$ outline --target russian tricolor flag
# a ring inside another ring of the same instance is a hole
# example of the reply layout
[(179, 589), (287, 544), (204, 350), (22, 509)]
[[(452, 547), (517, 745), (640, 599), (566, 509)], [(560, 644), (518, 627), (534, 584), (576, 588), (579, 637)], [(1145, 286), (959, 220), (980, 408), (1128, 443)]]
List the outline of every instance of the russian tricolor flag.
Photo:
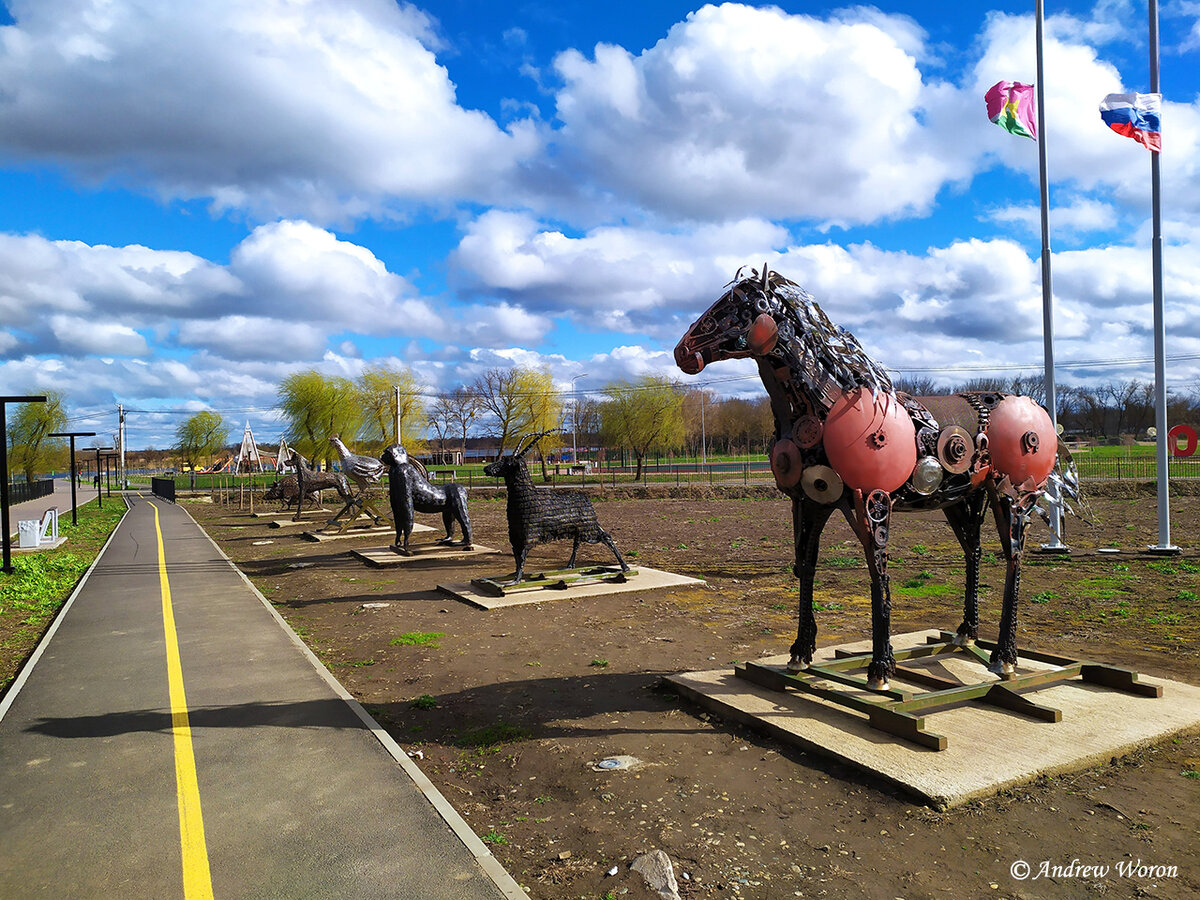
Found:
[(1099, 105), (1101, 117), (1105, 124), (1119, 134), (1134, 139), (1153, 152), (1161, 152), (1160, 113), (1161, 93), (1136, 94), (1108, 94)]

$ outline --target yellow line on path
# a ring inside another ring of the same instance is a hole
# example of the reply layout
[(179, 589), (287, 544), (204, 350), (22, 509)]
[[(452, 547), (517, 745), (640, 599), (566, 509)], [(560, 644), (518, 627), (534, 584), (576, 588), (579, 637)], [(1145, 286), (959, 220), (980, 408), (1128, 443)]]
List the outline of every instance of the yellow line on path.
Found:
[(154, 513), (166, 648), (169, 693), (172, 723), (180, 830), (184, 895), (187, 900), (212, 900), (213, 894), (202, 816), (195, 761), (169, 584), (158, 507), (151, 501)]

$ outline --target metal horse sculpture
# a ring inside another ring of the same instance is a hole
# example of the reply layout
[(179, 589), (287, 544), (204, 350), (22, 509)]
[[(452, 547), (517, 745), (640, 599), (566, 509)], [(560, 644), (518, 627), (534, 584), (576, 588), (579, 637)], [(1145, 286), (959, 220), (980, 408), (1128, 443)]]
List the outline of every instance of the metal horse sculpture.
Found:
[(795, 548), (794, 574), (800, 579), (799, 621), (788, 669), (797, 673), (810, 665), (817, 641), (812, 595), (821, 532), (835, 509), (843, 512), (864, 548), (872, 585), (872, 652), (867, 674), (870, 689), (885, 691), (896, 669), (890, 637), (890, 594), (886, 554), (891, 514), (897, 510), (942, 509), (966, 556), (964, 615), (955, 640), (962, 645), (978, 638), (978, 591), (981, 525), (990, 504), (1008, 565), (997, 646), (990, 658), (992, 670), (1007, 678), (1015, 671), (1020, 567), (1028, 518), (1051, 479), (1075, 497), (1074, 467), (1046, 412), (1027, 397), (987, 391), (918, 398), (894, 391), (889, 377), (849, 332), (831, 323), (804, 288), (765, 267), (731, 283), (725, 293), (690, 327), (675, 349), (675, 361), (684, 372), (695, 375), (709, 363), (732, 358), (754, 358), (770, 399), (776, 426), (770, 461), (779, 488), (792, 499)]
[(345, 476), (338, 472), (318, 471), (309, 468), (303, 457), (296, 450), (290, 449), (287, 463), (295, 468), (295, 476), (297, 480), (297, 508), (293, 521), (300, 522), (303, 510), (304, 498), (313, 496), (316, 492), (327, 489), (334, 489), (345, 504), (341, 511), (347, 510), (354, 500), (349, 484)]
[(441, 513), (447, 536), (438, 543), (453, 544), (453, 526), (457, 521), (462, 531), (461, 546), (465, 549), (472, 549), (472, 532), (467, 506), (467, 491), (460, 484), (449, 484), (441, 488), (430, 483), (422, 465), (414, 460), (410, 460), (405, 449), (397, 444), (386, 449), (379, 459), (388, 467), (389, 497), (396, 534), (395, 547), (406, 554), (414, 523), (414, 512)]

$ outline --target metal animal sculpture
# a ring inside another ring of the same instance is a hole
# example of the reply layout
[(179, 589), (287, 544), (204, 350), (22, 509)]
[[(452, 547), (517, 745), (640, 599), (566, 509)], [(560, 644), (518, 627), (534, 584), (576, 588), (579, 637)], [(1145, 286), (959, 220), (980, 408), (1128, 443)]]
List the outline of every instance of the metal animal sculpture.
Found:
[(889, 377), (849, 332), (831, 323), (805, 289), (765, 267), (762, 276), (736, 277), (723, 295), (690, 327), (675, 349), (675, 361), (684, 372), (695, 375), (710, 363), (731, 358), (754, 358), (770, 400), (776, 426), (770, 461), (778, 487), (792, 499), (795, 547), (794, 574), (800, 579), (799, 624), (787, 669), (800, 672), (812, 662), (817, 630), (811, 603), (821, 530), (835, 509), (844, 513), (864, 549), (872, 584), (872, 656), (867, 675), (870, 688), (885, 691), (896, 667), (890, 640), (890, 595), (886, 553), (892, 511), (942, 509), (966, 556), (964, 617), (956, 632), (959, 644), (978, 637), (978, 589), (981, 525), (990, 504), (996, 521), (1007, 567), (998, 645), (990, 657), (992, 670), (1010, 676), (1017, 662), (1016, 640), (1020, 568), (1028, 517), (1051, 479), (1075, 497), (1074, 466), (1047, 413), (1027, 397), (986, 391), (917, 398), (894, 391)]
[(338, 452), (343, 471), (355, 484), (359, 490), (355, 500), (356, 506), (373, 519), (376, 526), (383, 526), (388, 518), (377, 508), (373, 495), (373, 489), (377, 487), (386, 469), (382, 461), (376, 458), (352, 453), (342, 441), (338, 434), (330, 436), (330, 442)]
[[(281, 503), (280, 509), (289, 509), (297, 501), (299, 494), (297, 478), (295, 474), (289, 474), (282, 479), (274, 482), (268, 487), (263, 498), (268, 501), (277, 500)], [(321, 501), (320, 491), (312, 490), (306, 495), (306, 499), (314, 505), (318, 505)]]
[(472, 534), (467, 505), (467, 491), (461, 485), (452, 483), (440, 488), (430, 483), (420, 467), (410, 460), (404, 448), (394, 444), (383, 452), (381, 460), (388, 470), (389, 499), (396, 531), (395, 545), (406, 552), (413, 528), (414, 512), (441, 513), (447, 536), (438, 543), (453, 544), (453, 523), (458, 522), (462, 532), (461, 546), (467, 549), (472, 548)]
[(575, 568), (577, 552), (581, 542), (605, 544), (614, 554), (623, 573), (629, 569), (611, 537), (599, 524), (591, 501), (582, 493), (535, 487), (522, 456), (549, 431), (525, 436), (511, 455), (502, 457), (484, 467), (485, 475), (504, 478), (507, 489), (507, 514), (509, 537), (516, 564), (516, 570), (511, 585), (521, 581), (525, 562), (530, 550), (539, 543), (571, 538), (573, 545), (567, 568)]
[(379, 483), (386, 470), (384, 463), (379, 459), (372, 457), (352, 453), (336, 433), (330, 437), (330, 442), (338, 452), (344, 474), (358, 485), (362, 491), (367, 491)]
[(344, 501), (343, 511), (355, 501), (348, 480), (340, 472), (316, 471), (308, 467), (307, 462), (296, 450), (290, 449), (287, 463), (295, 467), (298, 488), (297, 509), (293, 521), (300, 521), (303, 508), (303, 499), (318, 491), (328, 489), (336, 490), (339, 496)]

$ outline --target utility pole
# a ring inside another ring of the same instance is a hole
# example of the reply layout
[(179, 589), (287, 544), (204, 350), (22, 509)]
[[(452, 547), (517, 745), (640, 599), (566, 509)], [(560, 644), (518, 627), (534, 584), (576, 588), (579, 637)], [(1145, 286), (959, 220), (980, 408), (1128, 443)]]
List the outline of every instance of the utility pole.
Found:
[(395, 443), (402, 446), (401, 433), (401, 408), (400, 385), (394, 385), (394, 425)]
[(118, 439), (119, 457), (119, 472), (120, 489), (123, 490), (127, 489), (128, 485), (126, 474), (126, 446), (125, 423), (125, 414), (123, 405), (118, 404), (119, 424), (119, 435)]

